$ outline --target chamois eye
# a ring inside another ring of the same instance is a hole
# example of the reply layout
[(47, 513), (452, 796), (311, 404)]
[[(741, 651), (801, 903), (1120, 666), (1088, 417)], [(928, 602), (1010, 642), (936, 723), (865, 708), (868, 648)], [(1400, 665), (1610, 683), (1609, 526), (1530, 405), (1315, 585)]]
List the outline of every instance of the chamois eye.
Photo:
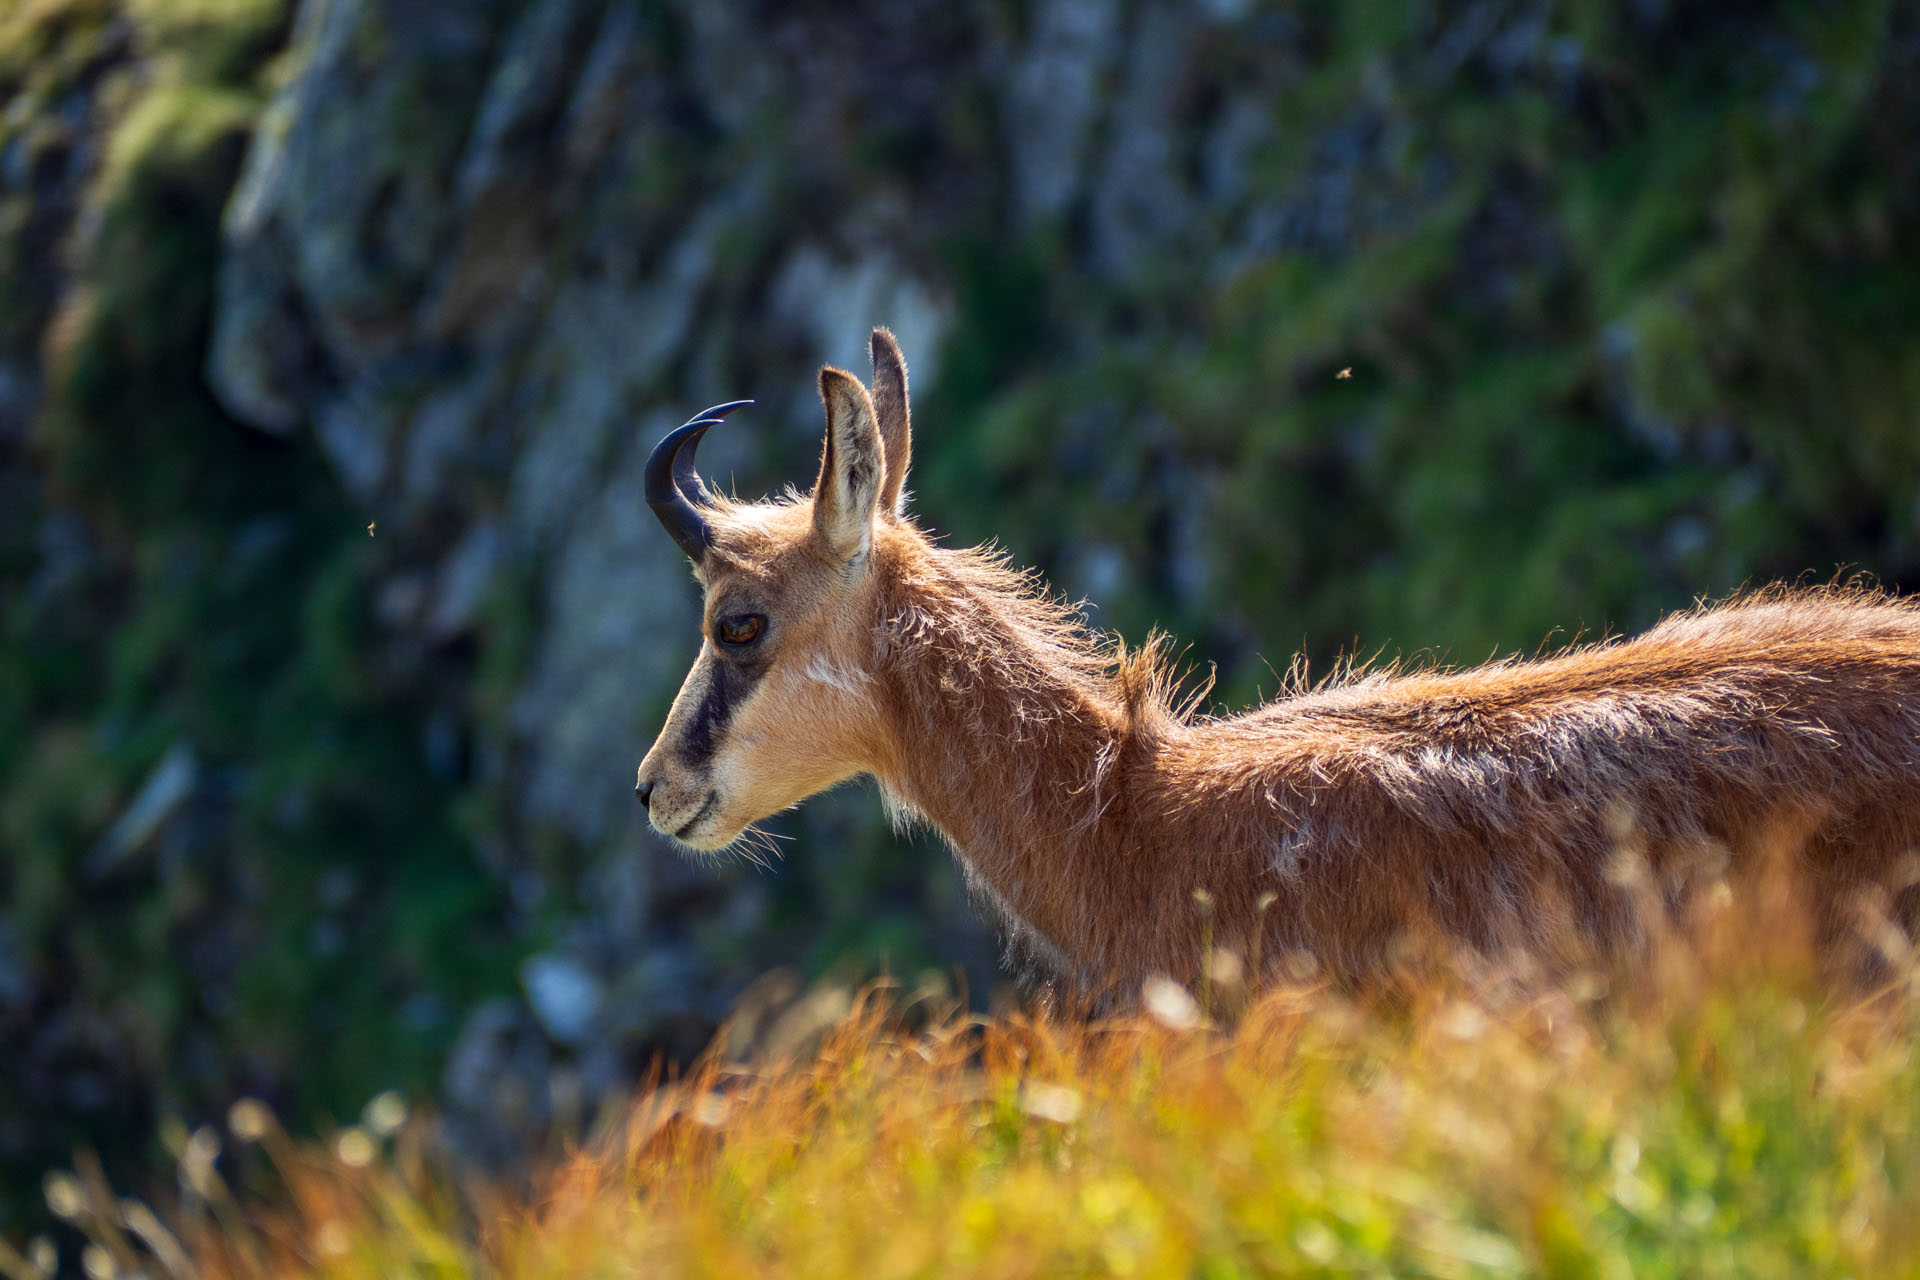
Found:
[(743, 614), (722, 619), (717, 626), (718, 639), (729, 645), (746, 645), (761, 635), (765, 620), (761, 614)]

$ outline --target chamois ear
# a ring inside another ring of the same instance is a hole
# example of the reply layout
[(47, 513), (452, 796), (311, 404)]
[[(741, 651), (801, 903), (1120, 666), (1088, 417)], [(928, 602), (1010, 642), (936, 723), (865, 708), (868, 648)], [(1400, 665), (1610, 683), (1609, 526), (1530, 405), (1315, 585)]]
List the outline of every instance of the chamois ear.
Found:
[(816, 536), (835, 559), (852, 560), (864, 555), (870, 547), (873, 521), (887, 462), (872, 402), (865, 387), (852, 374), (827, 366), (820, 372), (820, 392), (826, 412), (826, 431), (820, 472), (813, 494), (813, 524)]
[(879, 509), (891, 518), (904, 515), (904, 485), (911, 461), (911, 434), (907, 367), (896, 340), (887, 328), (875, 328), (872, 332), (870, 346), (873, 369), (872, 395), (886, 463), (885, 476), (879, 494)]

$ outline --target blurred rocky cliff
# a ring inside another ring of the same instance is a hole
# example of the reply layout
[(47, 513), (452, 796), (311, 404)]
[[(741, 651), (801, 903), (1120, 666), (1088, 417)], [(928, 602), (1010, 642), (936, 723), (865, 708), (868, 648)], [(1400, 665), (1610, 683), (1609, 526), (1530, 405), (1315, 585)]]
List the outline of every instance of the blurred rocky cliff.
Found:
[(695, 646), (693, 586), (638, 495), (650, 443), (701, 404), (757, 398), (702, 450), (706, 472), (750, 495), (809, 479), (821, 429), (811, 374), (822, 360), (860, 370), (868, 326), (891, 325), (915, 374), (918, 511), (962, 542), (997, 537), (1128, 632), (1167, 625), (1220, 667), (1226, 704), (1271, 692), (1296, 647), (1320, 663), (1356, 643), (1476, 658), (1562, 629), (1630, 626), (1740, 581), (1857, 566), (1901, 583), (1920, 565), (1920, 29), (1911, 6), (1479, 4), (1354, 8), (1135, 0), (830, 5), (646, 0), (31, 0), (0, 26), (0, 553), (8, 573), (0, 670), (0, 1041), (23, 1047), (0, 1071), (0, 1160), (31, 1164), (260, 1091), (298, 1114), (341, 1113), (389, 1082), (438, 1095), (488, 1146), (587, 1110), (662, 1050), (685, 1054), (764, 966), (963, 967), (976, 992), (994, 982), (993, 951), (942, 851), (887, 835), (870, 793), (824, 796), (787, 822), (791, 857), (771, 873), (686, 863), (645, 833), (630, 780)]

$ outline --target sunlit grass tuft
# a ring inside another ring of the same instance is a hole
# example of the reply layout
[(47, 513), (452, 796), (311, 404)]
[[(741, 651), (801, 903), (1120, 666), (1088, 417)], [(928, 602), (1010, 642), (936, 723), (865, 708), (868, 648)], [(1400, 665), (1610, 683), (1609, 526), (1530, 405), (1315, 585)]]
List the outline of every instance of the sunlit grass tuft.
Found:
[[(1810, 968), (1751, 932), (1702, 949), (1669, 944), (1653, 979), (1519, 984), (1501, 975), (1418, 980), (1363, 1000), (1313, 986), (1247, 995), (1229, 966), (1205, 1001), (1159, 986), (1132, 1015), (1084, 1021), (911, 1009), (888, 987), (869, 988), (809, 1051), (749, 1062), (712, 1059), (686, 1078), (640, 1096), (627, 1119), (519, 1194), (454, 1184), (418, 1120), (402, 1124), (391, 1099), (327, 1144), (293, 1144), (251, 1105), (235, 1121), (271, 1155), (279, 1181), (242, 1208), (212, 1174), (175, 1228), (199, 1276), (922, 1276), (1183, 1275), (1914, 1276), (1920, 1251), (1920, 1072), (1904, 983), (1868, 998), (1825, 995)], [(66, 1214), (119, 1254), (136, 1243), (98, 1226), (115, 1212), (86, 1176), (61, 1184)]]

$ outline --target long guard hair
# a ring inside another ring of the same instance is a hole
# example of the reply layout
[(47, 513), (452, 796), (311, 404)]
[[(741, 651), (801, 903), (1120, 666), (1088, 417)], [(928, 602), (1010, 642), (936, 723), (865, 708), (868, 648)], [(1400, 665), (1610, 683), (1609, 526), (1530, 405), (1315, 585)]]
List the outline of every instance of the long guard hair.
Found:
[(691, 467), (698, 436), (737, 404), (706, 412), (662, 442), (649, 469), (647, 499), (691, 559), (706, 594), (701, 652), (638, 779), (653, 824), (695, 850), (728, 848), (767, 815), (858, 774), (876, 777), (893, 814), (937, 829), (1027, 958), (1085, 988), (1134, 986), (1149, 973), (1192, 975), (1209, 943), (1228, 943), (1268, 964), (1308, 962), (1339, 977), (1362, 977), (1390, 964), (1409, 936), (1488, 956), (1630, 955), (1646, 940), (1646, 899), (1678, 912), (1699, 885), (1784, 861), (1827, 951), (1914, 916), (1920, 828), (1920, 607), (1864, 587), (1769, 588), (1671, 616), (1643, 635), (1461, 670), (1357, 670), (1234, 716), (1200, 716), (1178, 692), (1161, 639), (1134, 650), (1097, 633), (996, 551), (939, 546), (904, 511), (910, 444), (905, 366), (889, 333), (874, 331), (875, 394), (846, 372), (822, 370), (828, 433), (813, 493), (748, 504), (708, 492)]

